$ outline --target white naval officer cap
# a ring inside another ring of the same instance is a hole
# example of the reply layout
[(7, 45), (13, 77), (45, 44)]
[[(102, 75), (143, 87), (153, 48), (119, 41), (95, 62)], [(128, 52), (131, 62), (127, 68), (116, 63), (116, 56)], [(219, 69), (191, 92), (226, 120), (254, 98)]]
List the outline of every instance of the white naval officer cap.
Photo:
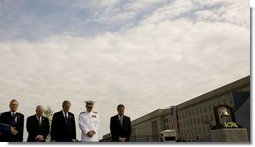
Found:
[(86, 104), (86, 106), (92, 106), (93, 108), (93, 106), (95, 102), (96, 101), (89, 100), (84, 101)]

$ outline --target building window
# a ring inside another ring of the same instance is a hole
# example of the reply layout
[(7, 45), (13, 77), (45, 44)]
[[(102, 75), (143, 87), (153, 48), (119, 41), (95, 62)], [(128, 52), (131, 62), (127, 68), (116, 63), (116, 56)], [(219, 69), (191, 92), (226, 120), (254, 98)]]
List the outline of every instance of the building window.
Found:
[(210, 120), (213, 121), (214, 119), (213, 114), (210, 114)]
[(232, 97), (229, 98), (230, 104), (230, 105), (234, 105)]
[(198, 127), (196, 127), (195, 130), (195, 135), (196, 135), (200, 134), (198, 132)]
[(213, 105), (214, 107), (218, 105), (217, 104), (215, 101)]
[(224, 97), (223, 102), (224, 100), (224, 104), (227, 104), (227, 101)]
[(185, 128), (184, 132), (183, 136), (184, 135), (185, 138), (187, 135), (187, 130)]

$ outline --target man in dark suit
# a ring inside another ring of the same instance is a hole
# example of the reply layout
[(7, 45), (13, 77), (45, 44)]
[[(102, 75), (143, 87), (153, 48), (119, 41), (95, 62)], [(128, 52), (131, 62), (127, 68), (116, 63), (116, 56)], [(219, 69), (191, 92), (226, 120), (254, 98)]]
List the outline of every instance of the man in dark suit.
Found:
[(69, 142), (76, 141), (76, 131), (75, 118), (73, 113), (69, 112), (71, 105), (70, 101), (65, 100), (62, 105), (62, 110), (58, 112), (54, 113), (52, 121), (51, 130), (51, 141), (55, 142)]
[(129, 117), (124, 115), (125, 107), (123, 104), (119, 104), (117, 108), (118, 114), (114, 116), (111, 117), (110, 122), (110, 129), (112, 137), (112, 141), (115, 142), (126, 142), (130, 141), (131, 129), (131, 121)]
[(36, 108), (36, 114), (28, 117), (27, 120), (26, 129), (27, 127), (28, 135), (27, 142), (45, 142), (46, 139), (49, 132), (49, 122), (48, 118), (43, 116), (44, 111), (44, 107), (40, 105), (39, 104)]
[(10, 111), (2, 113), (0, 116), (0, 123), (6, 124), (11, 126), (14, 129), (11, 131), (15, 131), (12, 133), (2, 134), (0, 137), (0, 141), (3, 142), (22, 142), (23, 140), (24, 121), (24, 115), (18, 112), (17, 111), (19, 104), (17, 100), (16, 99), (12, 99), (9, 106), (10, 107)]

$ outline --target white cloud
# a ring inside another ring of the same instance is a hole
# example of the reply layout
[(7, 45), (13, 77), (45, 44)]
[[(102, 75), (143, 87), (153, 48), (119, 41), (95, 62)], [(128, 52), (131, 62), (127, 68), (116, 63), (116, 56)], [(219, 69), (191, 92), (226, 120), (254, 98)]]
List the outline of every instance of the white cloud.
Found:
[[(80, 105), (84, 97), (94, 98), (97, 102), (97, 108), (102, 115), (102, 128), (108, 129), (108, 114), (115, 114), (115, 106), (119, 103), (125, 103), (128, 107), (127, 112), (133, 119), (160, 107), (177, 104), (191, 98), (217, 87), (227, 81), (235, 80), (249, 74), (249, 30), (245, 28), (229, 24), (219, 23), (194, 23), (184, 20), (179, 20), (174, 22), (167, 21), (158, 23), (157, 25), (147, 24), (117, 33), (107, 33), (91, 38), (79, 38), (68, 36), (59, 36), (53, 37), (33, 43), (21, 40), (6, 42), (1, 42), (2, 49), (0, 50), (1, 58), (0, 71), (2, 76), (0, 79), (1, 84), (0, 88), (8, 90), (0, 94), (2, 98), (15, 96), (22, 97), (22, 102), (31, 103), (27, 99), (35, 98), (42, 102), (42, 99), (49, 99), (45, 104), (49, 105), (57, 105), (52, 103), (50, 99), (54, 99), (58, 99), (59, 103), (65, 98), (71, 98), (74, 106), (73, 110), (77, 115), (83, 108), (75, 105)], [(107, 133), (107, 130), (102, 130), (102, 133)], [(106, 114), (104, 110), (110, 110)], [(220, 81), (219, 77), (225, 79)], [(59, 110), (54, 106), (53, 106), (55, 110)], [(135, 100), (136, 105), (132, 104)]]
[(91, 7), (91, 9), (101, 9), (109, 7), (115, 7), (116, 4), (120, 3), (120, 0), (106, 0), (108, 1), (102, 0), (96, 1), (92, 0), (88, 0), (86, 1), (80, 1), (72, 2), (71, 5), (72, 7), (80, 9), (89, 9), (87, 8)]
[[(92, 37), (76, 37), (69, 35), (55, 35), (32, 42), (25, 40), (0, 41), (0, 71), (1, 75), (0, 79), (1, 99), (0, 112), (9, 108), (7, 98), (17, 97), (23, 102), (19, 109), (27, 114), (31, 114), (37, 104), (51, 105), (55, 111), (61, 110), (61, 102), (65, 99), (70, 99), (73, 104), (71, 110), (77, 115), (84, 110), (83, 100), (88, 97), (96, 101), (96, 109), (101, 117), (100, 136), (109, 132), (109, 117), (115, 114), (117, 104), (124, 103), (127, 108), (126, 113), (131, 116), (132, 120), (156, 109), (178, 104), (184, 101), (243, 77), (250, 73), (250, 31), (247, 27), (249, 20), (244, 19), (250, 14), (245, 10), (249, 7), (244, 3), (239, 6), (228, 5), (219, 7), (222, 11), (208, 10), (204, 9), (201, 0), (199, 5), (191, 2), (176, 1), (156, 9), (147, 15), (145, 19), (141, 19), (139, 25), (113, 32), (103, 32)], [(124, 11), (116, 5), (117, 1), (107, 1), (108, 3), (100, 4), (106, 14), (101, 16), (102, 21), (106, 21), (112, 17), (113, 21), (130, 20), (137, 15), (141, 5), (146, 5), (148, 9), (157, 1), (142, 1), (138, 4), (132, 3)], [(199, 22), (187, 17), (177, 17), (192, 12)], [(215, 2), (208, 1), (209, 6), (215, 5)], [(243, 17), (236, 13), (238, 9)], [(30, 20), (29, 16), (23, 19)], [(217, 1), (218, 5), (223, 1)], [(211, 20), (207, 21), (209, 16)]]
[(162, 6), (164, 7), (159, 8), (152, 13), (152, 16), (148, 16), (142, 23), (157, 23), (163, 21), (170, 20), (174, 18), (179, 16), (179, 15), (189, 11), (192, 10), (193, 6), (193, 5), (192, 1), (185, 1), (177, 0), (179, 1), (174, 1), (172, 2), (168, 5)]
[(243, 26), (247, 28), (251, 27), (250, 26), (250, 16), (249, 1), (242, 1), (235, 0), (231, 1), (226, 8), (226, 12), (227, 13), (223, 14), (223, 19), (224, 17), (227, 21), (228, 22), (239, 25)]
[(139, 11), (137, 12), (141, 11), (140, 12), (144, 10), (149, 9), (154, 6), (158, 4), (167, 3), (167, 0), (160, 0), (162, 1), (156, 0), (141, 0), (137, 1), (135, 0), (131, 0), (130, 3), (129, 3), (124, 7), (129, 11)]

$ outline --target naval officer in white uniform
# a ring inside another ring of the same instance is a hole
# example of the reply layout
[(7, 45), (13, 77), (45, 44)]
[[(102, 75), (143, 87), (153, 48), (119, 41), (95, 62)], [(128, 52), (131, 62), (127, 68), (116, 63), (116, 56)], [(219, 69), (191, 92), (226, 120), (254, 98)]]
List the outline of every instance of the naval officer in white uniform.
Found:
[(86, 111), (80, 113), (79, 116), (79, 127), (81, 130), (82, 131), (81, 136), (81, 141), (84, 142), (98, 142), (98, 132), (99, 120), (99, 116), (97, 112), (93, 111), (92, 110), (95, 102), (93, 101), (85, 101), (86, 105)]

